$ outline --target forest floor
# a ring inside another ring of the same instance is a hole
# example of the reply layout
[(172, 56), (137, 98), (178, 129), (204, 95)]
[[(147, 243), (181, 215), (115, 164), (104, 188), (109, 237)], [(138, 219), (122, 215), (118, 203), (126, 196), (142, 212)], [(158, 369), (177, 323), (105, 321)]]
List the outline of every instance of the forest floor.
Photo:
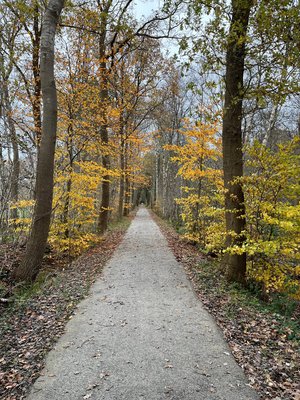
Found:
[[(121, 340), (119, 345), (125, 349), (124, 359), (120, 361), (120, 379), (124, 370), (132, 372), (136, 383), (138, 378), (135, 366), (140, 363), (141, 374), (146, 368), (147, 375), (157, 373), (157, 366), (153, 370), (153, 363), (158, 351), (164, 353), (162, 374), (167, 373), (168, 380), (182, 360), (165, 354), (167, 350), (178, 346), (178, 338), (186, 328), (179, 324), (179, 332), (175, 327), (179, 323), (177, 319), (173, 321), (168, 318), (173, 302), (178, 313), (180, 308), (176, 302), (179, 292), (173, 300), (169, 295), (170, 285), (177, 290), (187, 291), (183, 275), (175, 273), (157, 280), (162, 271), (153, 269), (153, 275), (149, 277), (144, 269), (138, 254), (131, 254), (134, 270), (127, 271), (127, 263), (122, 263), (117, 251), (113, 257), (118, 272), (113, 283), (109, 283), (105, 276), (108, 265), (103, 272), (105, 281), (101, 280), (101, 309), (106, 306), (112, 310), (107, 321), (99, 314), (96, 323), (85, 317), (84, 330), (87, 338), (78, 337), (79, 343), (67, 340), (63, 344), (62, 349), (71, 350), (75, 348), (81, 355), (83, 350), (92, 349), (92, 357), (88, 362), (95, 360), (98, 380), (92, 380), (93, 372), (88, 365), (85, 374), (77, 363), (71, 377), (76, 380), (87, 379), (90, 383), (82, 394), (70, 392), (58, 397), (49, 396), (50, 400), (76, 398), (93, 399), (95, 394), (97, 399), (113, 399), (114, 390), (111, 383), (115, 380), (113, 369), (102, 363), (106, 358), (117, 360), (116, 355), (122, 354), (115, 346), (122, 335), (132, 336), (131, 345)], [(299, 373), (300, 358), (297, 338), (299, 331), (299, 310), (294, 307), (282, 313), (284, 306), (280, 301), (281, 310), (264, 304), (253, 295), (233, 286), (226, 288), (218, 262), (200, 255), (196, 248), (182, 239), (168, 223), (153, 215), (164, 234), (178, 261), (184, 266), (198, 296), (220, 326), (236, 360), (246, 373), (253, 387), (257, 389), (262, 399), (300, 400)], [(85, 314), (85, 309), (76, 308), (77, 303), (87, 296), (89, 289), (120, 242), (130, 222), (126, 221), (108, 233), (100, 245), (91, 249), (72, 263), (49, 254), (46, 259), (41, 279), (29, 289), (19, 289), (13, 304), (0, 304), (0, 400), (24, 399), (30, 387), (40, 374), (44, 366), (45, 356), (63, 333), (67, 322)], [(220, 396), (214, 382), (214, 369), (211, 364), (203, 364), (198, 360), (191, 371), (182, 364), (185, 369), (183, 387), (188, 386), (196, 390), (193, 384), (196, 376), (201, 381), (209, 394), (203, 398), (234, 400), (234, 393)], [(145, 346), (149, 341), (149, 333), (155, 329), (154, 336), (160, 332), (165, 348), (148, 351), (139, 353), (137, 359), (134, 355), (137, 338), (144, 338)], [(155, 400), (165, 399), (202, 398), (200, 392), (176, 394), (177, 381), (176, 374), (173, 387), (165, 383), (162, 395), (152, 394)], [(231, 357), (225, 345), (209, 363), (217, 362), (218, 368), (223, 365), (227, 382), (235, 387), (229, 380), (236, 379), (235, 374), (230, 371)], [(8, 287), (7, 266), (18, 262), (22, 250), (11, 253), (6, 249), (1, 254), (2, 274), (0, 278), (3, 287)], [(165, 321), (161, 326), (153, 313), (153, 302), (157, 301), (157, 292), (164, 294), (159, 309), (167, 311), (168, 316), (164, 315)], [(137, 306), (143, 304), (144, 310), (135, 312), (139, 317), (134, 322), (134, 333), (129, 331), (131, 314), (126, 311), (127, 301)], [(99, 329), (110, 331), (104, 335), (113, 346), (106, 355), (105, 345), (95, 341), (98, 336)], [(153, 226), (156, 245), (148, 248), (148, 253), (142, 256), (147, 260), (156, 255), (159, 259), (156, 248), (160, 234)], [(139, 329), (141, 317), (151, 307), (151, 323), (143, 330)], [(198, 300), (196, 314), (193, 306), (186, 311), (189, 316), (191, 311), (210, 324), (212, 320), (204, 314)], [(149, 241), (149, 232), (133, 227), (134, 245), (142, 235), (145, 241)], [(129, 285), (131, 294), (125, 303), (123, 294), (117, 295), (116, 288), (123, 288)], [(197, 333), (188, 332), (189, 337), (197, 338), (201, 333), (200, 343), (207, 344), (200, 330), (202, 321), (198, 321)], [(192, 344), (188, 349), (199, 355), (199, 346), (195, 349)], [(215, 329), (213, 321), (209, 334), (209, 342)], [(106, 397), (99, 397), (99, 391), (105, 387)], [(75, 360), (68, 358), (67, 370)], [(186, 341), (181, 353), (186, 355)], [(50, 373), (50, 380), (55, 380), (55, 373)], [(154, 297), (146, 298), (152, 290)], [(131, 397), (127, 397), (132, 400), (146, 397)], [(167, 260), (163, 256), (159, 265)], [(192, 382), (189, 381), (188, 374), (192, 375)], [(290, 308), (290, 303), (286, 302), (285, 307)], [(186, 325), (191, 328), (191, 319)], [(132, 252), (132, 241), (128, 251)], [(102, 294), (108, 290), (107, 298)], [(145, 285), (148, 278), (150, 287)], [(121, 336), (115, 336), (118, 331)], [(31, 397), (35, 399), (44, 397)], [(157, 382), (152, 386), (157, 387)]]
[(183, 239), (169, 223), (152, 213), (154, 219), (164, 234), (177, 259), (184, 267), (193, 285), (195, 291), (205, 307), (214, 317), (222, 331), (237, 362), (243, 369), (252, 385), (260, 394), (262, 400), (300, 400), (300, 303), (283, 296), (273, 297), (271, 302), (267, 303), (260, 299), (258, 294), (234, 285), (227, 285), (219, 260), (201, 254), (197, 247)]
[[(249, 385), (242, 371), (234, 360), (214, 320), (204, 308), (195, 295), (181, 264), (177, 262), (162, 233), (145, 208), (141, 208), (128, 230), (124, 239), (104, 268), (100, 277), (92, 286), (88, 296), (79, 304), (73, 317), (68, 321), (64, 333), (47, 356), (44, 370), (33, 386), (28, 399), (33, 400), (45, 399), (52, 400), (70, 399), (127, 400), (145, 399), (150, 400), (253, 400), (258, 399), (258, 395)], [(47, 310), (42, 315), (34, 315), (34, 320), (48, 319)]]
[(102, 271), (103, 267), (121, 241), (129, 225), (132, 218), (128, 218), (111, 226), (99, 245), (90, 249), (77, 259), (70, 262), (69, 258), (50, 252), (45, 257), (42, 270), (36, 283), (29, 287), (16, 287), (10, 280), (10, 273), (20, 260), (25, 248), (4, 244), (0, 246), (0, 297), (7, 295), (12, 302), (0, 302), (0, 400), (15, 400), (24, 399), (30, 387), (40, 374), (44, 365), (45, 356), (63, 333), (67, 322), (74, 314), (78, 302), (82, 300), (88, 293), (90, 287)]

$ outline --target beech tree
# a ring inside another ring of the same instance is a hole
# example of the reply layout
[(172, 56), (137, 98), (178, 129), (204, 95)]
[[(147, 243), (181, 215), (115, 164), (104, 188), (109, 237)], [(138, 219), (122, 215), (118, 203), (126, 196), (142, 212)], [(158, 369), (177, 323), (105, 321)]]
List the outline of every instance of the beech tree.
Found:
[(16, 269), (14, 274), (16, 279), (22, 281), (31, 281), (35, 279), (40, 267), (46, 246), (49, 230), (52, 209), (53, 183), (54, 159), (56, 139), (57, 117), (57, 98), (54, 73), (54, 43), (56, 30), (59, 18), (64, 4), (64, 0), (50, 0), (44, 15), (41, 37), (40, 63), (41, 67), (41, 82), (43, 105), (43, 117), (40, 150), (37, 167), (36, 190), (36, 200), (31, 230), (27, 245), (25, 254), (20, 266)]
[(120, 57), (115, 66), (112, 82), (116, 104), (119, 114), (118, 139), (118, 146), (120, 154), (120, 175), (119, 190), (118, 213), (119, 218), (127, 215), (130, 209), (131, 202), (130, 195), (130, 164), (129, 159), (130, 147), (137, 147), (139, 139), (138, 134), (147, 124), (154, 110), (158, 108), (161, 99), (157, 95), (157, 87), (161, 81), (160, 75), (164, 73), (166, 69), (164, 64), (169, 65), (163, 58), (160, 49), (159, 43), (155, 40), (147, 38), (140, 39), (138, 38), (134, 41), (135, 49)]
[[(178, 7), (175, 2), (169, 2), (151, 16), (138, 21), (131, 14), (132, 0), (97, 0), (86, 3), (76, 2), (68, 7), (60, 24), (63, 31), (57, 46), (58, 129), (56, 150), (56, 103), (47, 101), (54, 95), (54, 86), (49, 87), (49, 63), (37, 57), (37, 51), (40, 47), (41, 25), (44, 4), (38, 0), (4, 0), (0, 6), (5, 22), (0, 28), (1, 101), (0, 188), (1, 203), (0, 212), (1, 240), (23, 243), (30, 229), (35, 196), (33, 186), (38, 159), (36, 190), (37, 194), (32, 225), (25, 257), (15, 275), (20, 280), (33, 280), (39, 270), (47, 237), (51, 251), (76, 256), (92, 244), (98, 243), (110, 220), (126, 217), (131, 208), (142, 201), (173, 222), (188, 239), (203, 252), (223, 257), (228, 280), (244, 283), (246, 278), (253, 279), (268, 290), (287, 290), (283, 278), (295, 270), (291, 254), (296, 242), (297, 184), (293, 181), (298, 140), (289, 148), (289, 141), (298, 134), (299, 86), (299, 6), (294, 0), (273, 0), (267, 1), (234, 0), (227, 2), (212, 0), (183, 4), (180, 15), (183, 31), (185, 22), (190, 29), (181, 41), (182, 60), (162, 55), (159, 39), (170, 36), (174, 25), (173, 16)], [(286, 166), (281, 181), (270, 179), (269, 161), (273, 156)], [(40, 149), (42, 157), (38, 160), (39, 114), (42, 109), (45, 114)], [(195, 150), (194, 145), (202, 143), (202, 134), (211, 141), (203, 162), (201, 146)], [(212, 143), (219, 143), (222, 136), (224, 156), (210, 154)], [(42, 66), (44, 108), (39, 107), (40, 66)], [(196, 166), (191, 163), (195, 152), (202, 177), (195, 179)], [(223, 121), (207, 133), (205, 126), (211, 127), (216, 120)], [(209, 179), (210, 170), (218, 171), (216, 180)], [(52, 199), (54, 151), (56, 163), (54, 171), (54, 194)], [(292, 247), (284, 241), (293, 234)], [(182, 165), (190, 166), (188, 174), (182, 172)], [(274, 263), (265, 263), (270, 257), (277, 262), (277, 270)], [(258, 196), (262, 187), (265, 192), (264, 198)], [(44, 55), (48, 52), (44, 38)], [(196, 28), (190, 26), (191, 16)], [(52, 14), (47, 8), (46, 19)], [(284, 259), (285, 267), (279, 274)], [(255, 139), (264, 143), (260, 147)]]
[[(222, 139), (223, 139), (223, 158), (224, 182), (226, 191), (225, 198), (225, 213), (227, 234), (226, 243), (228, 247), (234, 244), (238, 244), (242, 243), (244, 239), (245, 223), (245, 213), (244, 196), (241, 184), (236, 179), (243, 176), (242, 126), (242, 114), (244, 65), (245, 61), (247, 31), (250, 13), (253, 2), (252, 0), (232, 0), (232, 17), (227, 42), (226, 68), (225, 83), (225, 96)], [(228, 280), (233, 281), (244, 282), (246, 274), (246, 253), (240, 254), (231, 254), (226, 257), (227, 271)]]

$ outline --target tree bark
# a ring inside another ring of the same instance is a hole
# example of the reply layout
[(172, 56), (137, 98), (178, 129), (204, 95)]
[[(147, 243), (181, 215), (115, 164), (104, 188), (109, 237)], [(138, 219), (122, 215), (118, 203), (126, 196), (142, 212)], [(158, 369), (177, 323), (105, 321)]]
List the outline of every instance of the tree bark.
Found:
[(102, 119), (100, 127), (100, 135), (102, 147), (102, 166), (107, 172), (103, 177), (102, 182), (101, 201), (98, 224), (98, 232), (101, 234), (107, 230), (109, 217), (110, 195), (110, 176), (108, 171), (110, 167), (109, 142), (107, 112), (108, 98), (109, 97), (108, 90), (107, 68), (106, 49), (107, 19), (111, 1), (107, 2), (105, 10), (101, 10), (101, 17), (100, 24), (101, 28), (99, 44), (100, 74), (100, 83), (101, 87), (100, 91), (101, 109), (101, 113)]
[(34, 93), (32, 103), (34, 123), (35, 135), (37, 147), (37, 154), (39, 154), (39, 147), (41, 139), (41, 89), (40, 68), (40, 64), (39, 55), (40, 51), (41, 31), (39, 25), (39, 16), (40, 12), (39, 5), (38, 1), (35, 1), (34, 5), (33, 28), (33, 36), (32, 43), (33, 47), (32, 54), (32, 66), (34, 81)]
[(30, 282), (34, 280), (39, 271), (45, 250), (49, 232), (52, 207), (53, 189), (54, 159), (56, 139), (57, 119), (57, 97), (54, 74), (54, 43), (57, 24), (64, 4), (64, 0), (49, 0), (48, 6), (45, 12), (41, 36), (41, 52), (40, 56), (41, 76), (41, 82), (43, 105), (43, 114), (42, 131), (39, 156), (37, 166), (36, 189), (36, 200), (31, 230), (24, 257), (20, 265), (15, 271), (14, 276), (17, 280)]
[[(11, 179), (10, 196), (10, 200), (14, 203), (18, 202), (19, 192), (19, 183), (20, 167), (19, 148), (17, 135), (14, 122), (12, 118), (12, 108), (8, 88), (8, 82), (4, 80), (3, 87), (3, 95), (4, 99), (5, 115), (7, 122), (9, 131), (10, 141), (12, 146), (13, 160)], [(17, 208), (12, 208), (10, 214), (10, 218), (15, 221), (18, 217), (18, 213)]]
[[(243, 232), (245, 229), (245, 213), (244, 196), (241, 184), (234, 180), (243, 176), (242, 128), (243, 77), (244, 73), (244, 66), (246, 49), (245, 48), (245, 42), (252, 4), (252, 0), (232, 0), (232, 17), (227, 44), (226, 69), (225, 84), (226, 84), (222, 134), (223, 144), (224, 182), (226, 191), (225, 200), (225, 207), (226, 229), (227, 233), (226, 242), (227, 247), (234, 245), (240, 246), (244, 240)], [(240, 255), (236, 254), (226, 256), (227, 272), (227, 277), (228, 281), (234, 281), (244, 283), (246, 274), (246, 253)]]
[(129, 178), (126, 174), (125, 181), (125, 198), (124, 207), (123, 216), (128, 216), (130, 211), (130, 204), (131, 194), (131, 190)]
[(118, 214), (119, 219), (121, 219), (123, 215), (124, 196), (125, 190), (125, 176), (124, 178), (125, 170), (125, 162), (124, 145), (125, 145), (123, 136), (121, 139), (120, 158), (120, 173), (119, 194)]
[(125, 149), (124, 157), (125, 165), (124, 163), (125, 179), (125, 194), (123, 212), (123, 216), (127, 216), (129, 215), (130, 207), (130, 203), (131, 195), (130, 197), (131, 192), (130, 187), (130, 181), (128, 171), (128, 143), (129, 142), (125, 143), (125, 146), (124, 151)]

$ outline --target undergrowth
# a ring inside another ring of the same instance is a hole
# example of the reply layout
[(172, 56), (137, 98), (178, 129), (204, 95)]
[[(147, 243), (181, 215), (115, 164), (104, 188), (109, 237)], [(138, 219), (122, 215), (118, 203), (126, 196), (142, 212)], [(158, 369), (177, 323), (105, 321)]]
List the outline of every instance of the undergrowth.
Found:
[[(1, 310), (0, 322), (4, 323), (5, 315), (15, 312), (17, 309), (19, 310), (28, 303), (29, 300), (35, 296), (52, 289), (50, 287), (61, 285), (62, 283), (62, 279), (59, 272), (69, 268), (72, 262), (74, 262), (93, 248), (99, 246), (93, 244), (79, 255), (71, 259), (62, 254), (56, 253), (52, 257), (59, 259), (59, 263), (53, 265), (53, 259), (48, 265), (48, 257), (44, 258), (43, 266), (34, 282), (32, 283), (12, 283), (11, 293), (3, 311)], [(125, 217), (120, 220), (112, 221), (109, 225), (106, 233), (103, 239), (108, 235), (116, 231), (120, 231), (125, 232), (129, 226), (132, 219), (132, 217)], [(79, 299), (83, 298), (89, 288), (85, 288)], [(68, 291), (65, 289), (65, 296), (68, 296)], [(5, 287), (3, 285), (3, 292)], [(62, 291), (64, 290), (62, 285)]]
[(256, 311), (270, 317), (275, 316), (283, 331), (287, 326), (290, 330), (289, 340), (300, 340), (299, 302), (290, 298), (285, 294), (275, 293), (270, 296), (267, 302), (261, 299), (261, 293), (255, 284), (249, 283), (247, 287), (243, 287), (237, 283), (227, 284), (220, 262), (217, 260), (211, 260), (208, 258), (192, 268), (197, 280), (197, 284), (200, 290), (206, 294), (213, 297), (226, 296), (227, 300), (226, 306), (224, 307), (228, 318), (234, 318), (238, 316), (240, 308), (245, 308), (255, 313)]

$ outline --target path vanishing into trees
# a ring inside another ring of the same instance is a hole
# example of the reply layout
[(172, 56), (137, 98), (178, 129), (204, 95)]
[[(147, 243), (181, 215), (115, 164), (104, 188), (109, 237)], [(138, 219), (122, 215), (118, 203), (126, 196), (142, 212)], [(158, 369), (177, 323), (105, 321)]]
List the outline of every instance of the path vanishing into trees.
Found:
[(258, 395), (249, 387), (242, 371), (233, 358), (220, 332), (211, 316), (205, 310), (195, 295), (182, 267), (175, 259), (158, 227), (145, 208), (140, 208), (122, 243), (106, 266), (101, 277), (93, 286), (89, 296), (79, 306), (76, 314), (67, 325), (66, 332), (46, 358), (46, 368), (33, 387), (29, 396), (30, 400), (48, 399), (55, 400), (71, 399), (124, 400), (158, 400), (162, 399), (185, 400), (207, 399), (220, 400), (242, 400), (258, 399)]

